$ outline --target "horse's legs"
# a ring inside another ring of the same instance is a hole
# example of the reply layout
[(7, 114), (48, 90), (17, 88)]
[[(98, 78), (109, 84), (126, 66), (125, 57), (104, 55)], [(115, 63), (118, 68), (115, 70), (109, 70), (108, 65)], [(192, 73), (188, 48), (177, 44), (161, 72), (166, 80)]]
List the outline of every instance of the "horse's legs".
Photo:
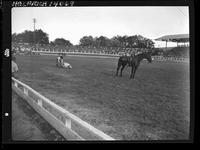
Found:
[(116, 76), (118, 76), (118, 72), (121, 66), (121, 63), (118, 62), (118, 68), (117, 66)]
[(133, 76), (134, 68), (136, 67), (132, 66), (130, 78), (130, 80)]
[(121, 72), (120, 73), (120, 77), (122, 77), (122, 72), (126, 65), (122, 65)]
[(135, 74), (138, 67), (139, 66), (135, 66), (135, 67), (132, 78), (134, 79)]

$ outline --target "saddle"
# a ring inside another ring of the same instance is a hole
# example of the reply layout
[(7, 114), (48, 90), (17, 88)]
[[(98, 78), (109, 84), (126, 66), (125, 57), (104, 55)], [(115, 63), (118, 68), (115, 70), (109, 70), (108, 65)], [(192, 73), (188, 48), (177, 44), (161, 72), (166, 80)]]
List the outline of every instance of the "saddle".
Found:
[(136, 64), (136, 60), (135, 55), (132, 55), (128, 57), (128, 66), (130, 67), (132, 63), (135, 64)]

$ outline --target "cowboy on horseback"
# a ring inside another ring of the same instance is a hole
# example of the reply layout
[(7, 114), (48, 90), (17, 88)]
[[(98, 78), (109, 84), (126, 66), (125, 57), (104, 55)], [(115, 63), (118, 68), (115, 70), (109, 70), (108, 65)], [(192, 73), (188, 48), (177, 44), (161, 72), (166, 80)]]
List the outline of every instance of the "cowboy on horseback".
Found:
[(121, 56), (118, 61), (118, 65), (116, 73), (116, 76), (118, 76), (118, 72), (121, 67), (120, 76), (122, 76), (122, 72), (125, 67), (127, 64), (131, 66), (132, 67), (131, 72), (130, 78), (134, 78), (135, 74), (136, 71), (140, 63), (143, 59), (147, 59), (149, 61), (147, 62), (152, 62), (152, 59), (150, 54), (145, 52), (139, 52), (139, 54), (138, 52), (136, 56), (136, 53), (134, 56), (132, 53), (132, 55), (128, 57), (129, 56)]
[(128, 56), (128, 67), (131, 67), (131, 62), (132, 62), (134, 57), (138, 54), (140, 54), (135, 51), (129, 51), (131, 52), (127, 54), (130, 54), (126, 56)]

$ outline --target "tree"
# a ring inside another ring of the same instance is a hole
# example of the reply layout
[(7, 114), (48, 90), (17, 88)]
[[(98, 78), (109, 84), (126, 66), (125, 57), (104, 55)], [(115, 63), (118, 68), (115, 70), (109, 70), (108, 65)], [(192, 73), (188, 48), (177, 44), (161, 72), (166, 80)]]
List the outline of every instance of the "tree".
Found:
[(33, 34), (35, 34), (31, 31), (25, 30), (22, 34), (22, 38), (24, 43), (34, 43), (34, 38)]
[(52, 46), (55, 46), (55, 44), (52, 40), (49, 44)]
[(154, 48), (154, 44), (155, 44), (152, 40), (148, 39), (146, 39), (145, 42), (146, 47), (149, 48)]
[(110, 39), (111, 47), (120, 47), (121, 45), (120, 46), (120, 41), (115, 37), (114, 37)]
[(23, 32), (18, 34), (14, 33), (12, 36), (12, 41), (14, 42), (18, 42), (29, 43), (34, 44), (38, 43), (41, 44), (47, 44), (49, 43), (49, 39), (48, 34), (44, 32), (40, 29), (38, 30), (32, 31), (26, 30)]
[(96, 38), (96, 46), (99, 47), (103, 47), (107, 46), (109, 42), (108, 41), (109, 39), (108, 38), (104, 36), (99, 36), (101, 37)]
[(128, 35), (121, 36), (117, 35), (110, 39), (104, 36), (97, 37), (93, 38), (92, 36), (85, 36), (80, 39), (80, 45), (83, 46), (87, 46), (104, 47), (113, 47), (130, 48), (154, 48), (154, 42), (151, 40), (140, 35), (126, 36)]
[(138, 47), (141, 48), (154, 48), (154, 42), (151, 40), (144, 37), (140, 35), (137, 36), (138, 40)]
[(122, 36), (116, 35), (118, 36), (112, 37), (120, 43), (120, 47), (125, 47), (126, 45), (126, 40), (127, 36)]
[(38, 31), (37, 29), (34, 33), (33, 31), (34, 41), (35, 43), (44, 44), (49, 44), (49, 41), (48, 34), (44, 32), (40, 29)]
[(127, 38), (127, 43), (128, 43), (127, 47), (132, 48), (133, 48), (137, 47), (138, 43), (138, 39), (137, 36), (130, 36), (128, 37)]
[(81, 38), (79, 43), (80, 43), (81, 46), (94, 46), (95, 45), (95, 41), (93, 37), (91, 36), (85, 36)]
[(63, 38), (56, 38), (53, 43), (56, 45), (68, 46), (72, 46), (73, 45), (70, 41)]
[(13, 34), (12, 35), (12, 42), (17, 42), (17, 34), (15, 33)]

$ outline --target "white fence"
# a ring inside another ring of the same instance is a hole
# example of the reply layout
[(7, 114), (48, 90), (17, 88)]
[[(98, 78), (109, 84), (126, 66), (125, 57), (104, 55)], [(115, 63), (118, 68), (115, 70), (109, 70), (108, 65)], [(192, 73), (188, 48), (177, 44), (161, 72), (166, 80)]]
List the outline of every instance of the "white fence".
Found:
[(156, 61), (166, 61), (179, 62), (189, 62), (189, 58), (182, 58), (170, 57), (156, 56), (152, 56), (152, 59)]
[(12, 77), (12, 89), (21, 97), (28, 102), (29, 105), (38, 113), (54, 128), (67, 140), (115, 140), (115, 139), (107, 135), (101, 131), (95, 128), (86, 122), (64, 109), (57, 105), (47, 98), (43, 96), (34, 90), (30, 87), (16, 79)]
[(114, 57), (117, 56), (121, 56), (118, 54), (111, 54), (99, 52), (86, 52), (88, 51), (84, 52), (80, 52), (72, 51), (68, 52), (56, 51), (31, 51), (34, 53), (40, 53), (42, 55), (53, 55), (62, 54), (71, 55), (69, 54), (76, 55), (90, 55), (105, 56), (110, 56)]
[[(67, 52), (51, 51), (31, 51), (35, 53), (40, 53), (42, 55), (55, 55), (60, 54), (75, 55), (86, 55), (91, 56), (93, 55), (98, 56), (102, 56), (117, 57), (122, 56), (118, 54), (110, 54), (99, 52), (100, 53), (95, 52), (91, 53), (92, 52), (79, 52), (73, 51)], [(158, 61), (165, 61), (180, 62), (189, 62), (189, 58), (168, 57), (158, 56), (152, 56), (153, 60)]]

